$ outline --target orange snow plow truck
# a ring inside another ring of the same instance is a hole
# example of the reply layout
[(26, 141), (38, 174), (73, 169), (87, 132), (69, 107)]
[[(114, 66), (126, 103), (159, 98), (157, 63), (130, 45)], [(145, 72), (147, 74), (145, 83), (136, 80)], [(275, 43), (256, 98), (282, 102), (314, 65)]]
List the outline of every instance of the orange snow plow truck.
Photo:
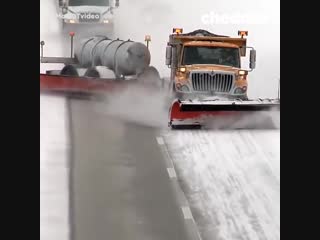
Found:
[(166, 64), (171, 70), (169, 81), (164, 80), (168, 78), (161, 78), (157, 69), (150, 65), (151, 54), (147, 45), (129, 40), (125, 41), (99, 36), (81, 39), (73, 46), (74, 33), (70, 33), (71, 41), (71, 52), (70, 57), (43, 57), (44, 41), (41, 42), (41, 63), (60, 63), (64, 65), (61, 70), (50, 70), (40, 75), (40, 92), (54, 92), (72, 94), (95, 94), (118, 93), (129, 88), (134, 92), (134, 86), (140, 86), (149, 92), (169, 89), (167, 100), (171, 101), (171, 95), (175, 99), (169, 108), (169, 128), (200, 127), (205, 126), (217, 128), (263, 128), (270, 124), (274, 129), (274, 113), (278, 122), (280, 106), (280, 98), (274, 99), (264, 99), (250, 100), (247, 95), (248, 73), (255, 68), (255, 50), (251, 48), (250, 55), (250, 70), (241, 68), (241, 57), (246, 57), (246, 38), (247, 32), (239, 31), (240, 38), (233, 38), (214, 34), (204, 30), (198, 30), (183, 35), (182, 29), (174, 29), (174, 33), (170, 35), (168, 45), (166, 49)]
[[(170, 109), (169, 119), (169, 126), (176, 128), (189, 126), (194, 127), (203, 125), (220, 128), (232, 126), (241, 128), (245, 125), (254, 123), (253, 128), (257, 128), (255, 124), (267, 128), (265, 120), (274, 127), (274, 120), (279, 122), (280, 99), (264, 99), (250, 100), (247, 95), (248, 81), (248, 73), (254, 69), (256, 64), (256, 51), (251, 47), (247, 47), (247, 31), (239, 31), (237, 35), (241, 36), (236, 38), (213, 34), (204, 30), (197, 30), (190, 33), (183, 34), (182, 29), (174, 29), (172, 34), (170, 35), (166, 50), (166, 65), (171, 69), (170, 80), (171, 89), (176, 98)], [(241, 57), (245, 57), (248, 48), (251, 49), (250, 54), (250, 70), (241, 68)]]

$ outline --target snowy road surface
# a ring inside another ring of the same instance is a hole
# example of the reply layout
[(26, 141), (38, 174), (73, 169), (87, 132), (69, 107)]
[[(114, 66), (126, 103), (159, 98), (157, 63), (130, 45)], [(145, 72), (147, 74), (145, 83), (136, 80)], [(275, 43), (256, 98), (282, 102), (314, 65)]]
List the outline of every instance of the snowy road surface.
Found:
[(278, 130), (264, 131), (199, 131), (173, 131), (164, 133), (164, 138), (175, 166), (182, 188), (186, 195), (203, 240), (245, 240), (280, 240), (280, 134)]
[(185, 207), (180, 201), (174, 183), (167, 170), (168, 164), (157, 142), (158, 131), (152, 128), (121, 121), (115, 118), (111, 118), (102, 111), (96, 111), (96, 103), (83, 100), (71, 100), (70, 109), (71, 114), (72, 150), (72, 200), (74, 219), (74, 232), (75, 240), (103, 240), (107, 239), (124, 240), (197, 240), (194, 223), (190, 221), (189, 214), (187, 220), (184, 214), (189, 213)]
[[(139, 126), (132, 126), (121, 123), (116, 123), (94, 111), (86, 101), (75, 102), (76, 130), (75, 147), (77, 160), (74, 189), (77, 190), (75, 207), (76, 225), (75, 229), (79, 238), (84, 237), (99, 239), (108, 234), (127, 236), (151, 236), (161, 235), (162, 229), (173, 225), (178, 237), (184, 234), (176, 204), (168, 184), (168, 176), (162, 165), (163, 160), (156, 143), (157, 131)], [(226, 240), (232, 239), (265, 240), (280, 240), (280, 135), (278, 130), (256, 131), (200, 131), (163, 131), (163, 138), (174, 164), (178, 179), (185, 194), (203, 240), (211, 239)], [(67, 131), (66, 104), (65, 98), (40, 95), (40, 231), (41, 239), (69, 239), (68, 169), (67, 155), (69, 150)], [(157, 221), (162, 224), (157, 227), (144, 219), (157, 217)], [(173, 232), (169, 229), (162, 234), (168, 238)], [(169, 213), (171, 216), (167, 226), (164, 220)], [(141, 213), (147, 214), (140, 221), (136, 221)], [(153, 175), (153, 181), (145, 181)], [(117, 222), (123, 224), (122, 229)], [(144, 194), (147, 190), (151, 194)], [(140, 192), (131, 192), (136, 189)], [(160, 206), (165, 203), (166, 207)]]
[(68, 160), (67, 156), (68, 150), (68, 139), (66, 130), (67, 124), (65, 103), (65, 99), (60, 97), (46, 96), (40, 95), (40, 240), (65, 240), (69, 239), (68, 196)]

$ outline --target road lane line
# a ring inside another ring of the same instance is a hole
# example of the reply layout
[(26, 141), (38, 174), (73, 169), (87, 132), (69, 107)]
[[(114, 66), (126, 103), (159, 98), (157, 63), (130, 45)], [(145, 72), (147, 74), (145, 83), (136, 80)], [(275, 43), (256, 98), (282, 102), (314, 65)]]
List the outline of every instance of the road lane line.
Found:
[(175, 171), (174, 168), (167, 168), (168, 173), (170, 178), (176, 178), (177, 176)]
[(173, 162), (173, 160), (170, 155), (169, 151), (163, 137), (156, 137), (157, 142), (162, 152), (163, 153), (167, 163), (167, 168), (168, 174), (174, 184), (172, 185), (178, 188), (176, 190), (179, 195), (179, 200), (184, 219), (190, 228), (189, 228), (194, 239), (201, 240), (202, 240), (200, 233), (197, 227), (196, 223), (189, 206), (188, 201), (178, 182), (177, 175)]
[(158, 137), (156, 138), (159, 145), (164, 145), (164, 141), (162, 137)]
[(184, 220), (185, 219), (193, 220), (193, 218), (190, 208), (188, 206), (184, 206), (182, 207), (181, 208), (184, 216)]

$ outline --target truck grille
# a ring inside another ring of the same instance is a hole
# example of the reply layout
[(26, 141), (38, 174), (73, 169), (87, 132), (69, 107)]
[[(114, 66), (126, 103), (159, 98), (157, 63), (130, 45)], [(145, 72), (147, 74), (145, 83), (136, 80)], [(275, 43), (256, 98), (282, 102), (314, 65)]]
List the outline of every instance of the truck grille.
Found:
[(201, 73), (191, 73), (192, 86), (194, 91), (207, 92), (213, 92), (226, 93), (230, 92), (231, 89), (233, 84), (234, 78), (234, 74), (230, 73), (208, 73), (205, 72)]

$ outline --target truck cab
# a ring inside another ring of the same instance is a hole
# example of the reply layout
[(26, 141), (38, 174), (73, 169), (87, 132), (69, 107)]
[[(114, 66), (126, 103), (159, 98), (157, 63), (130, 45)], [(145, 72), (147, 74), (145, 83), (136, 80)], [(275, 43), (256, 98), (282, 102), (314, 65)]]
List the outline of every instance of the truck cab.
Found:
[(241, 58), (246, 56), (246, 38), (247, 32), (240, 30), (238, 34), (242, 37), (232, 38), (227, 36), (217, 35), (204, 30), (197, 30), (191, 33), (183, 34), (181, 29), (174, 29), (173, 34), (170, 35), (166, 51), (166, 64), (171, 70), (170, 78), (173, 90), (177, 97), (182, 98), (186, 98), (198, 96), (218, 96), (230, 99), (247, 99), (248, 77), (248, 73), (255, 68), (255, 51), (253, 48), (250, 53), (250, 70), (243, 69), (241, 65)]
[(87, 30), (92, 36), (92, 31), (96, 34), (105, 34), (113, 32), (114, 18), (114, 9), (119, 7), (119, 0), (58, 0), (58, 15), (61, 19), (63, 24), (63, 28), (69, 31), (79, 32), (85, 30)]

